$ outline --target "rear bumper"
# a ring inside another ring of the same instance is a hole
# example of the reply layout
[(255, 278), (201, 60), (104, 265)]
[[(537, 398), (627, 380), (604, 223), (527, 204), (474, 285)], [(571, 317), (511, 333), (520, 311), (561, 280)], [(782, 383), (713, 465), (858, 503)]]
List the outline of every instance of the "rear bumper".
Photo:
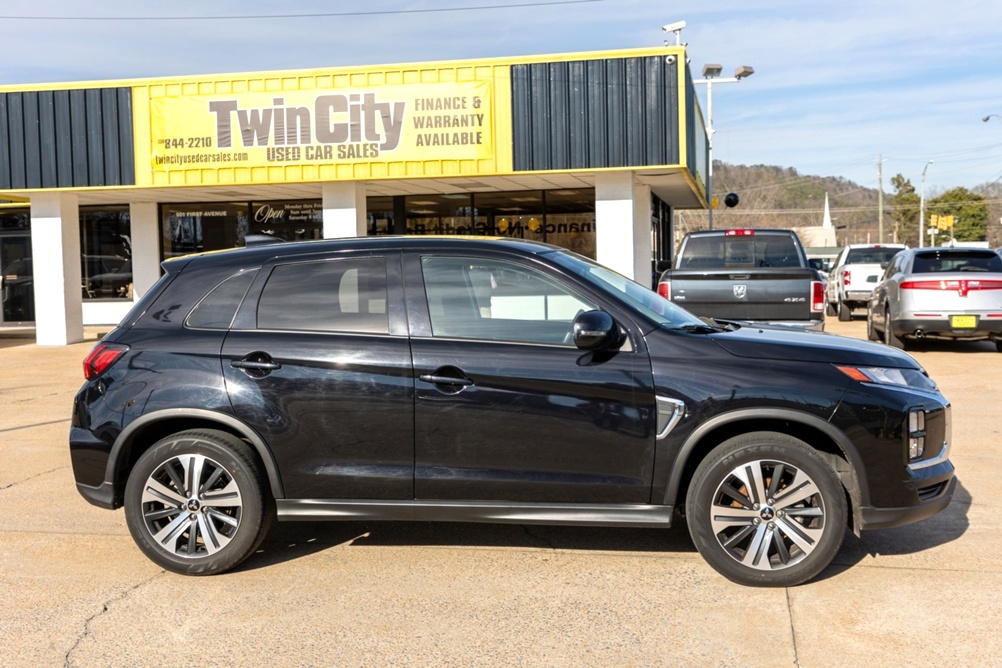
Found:
[(852, 290), (844, 292), (843, 301), (861, 303), (868, 303), (872, 294), (872, 288), (865, 290)]
[(1002, 318), (989, 318), (976, 314), (967, 314), (960, 313), (956, 315), (976, 315), (978, 318), (976, 328), (951, 328), (950, 323), (950, 314), (937, 317), (930, 317), (901, 319), (892, 321), (892, 330), (898, 337), (921, 338), (932, 338), (966, 340), (1002, 339)]
[(120, 500), (116, 499), (114, 487), (111, 483), (106, 482), (102, 483), (96, 487), (89, 486), (78, 482), (76, 485), (79, 492), (88, 502), (101, 508), (110, 509), (116, 509), (122, 505)]

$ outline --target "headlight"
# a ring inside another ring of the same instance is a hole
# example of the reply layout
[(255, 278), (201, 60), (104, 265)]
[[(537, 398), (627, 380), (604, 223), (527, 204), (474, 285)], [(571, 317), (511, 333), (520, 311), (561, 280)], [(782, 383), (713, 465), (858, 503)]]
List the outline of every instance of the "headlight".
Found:
[(919, 370), (911, 369), (875, 367), (865, 367), (843, 366), (839, 365), (835, 367), (851, 378), (859, 382), (904, 387), (928, 391), (937, 391), (936, 385), (926, 374)]

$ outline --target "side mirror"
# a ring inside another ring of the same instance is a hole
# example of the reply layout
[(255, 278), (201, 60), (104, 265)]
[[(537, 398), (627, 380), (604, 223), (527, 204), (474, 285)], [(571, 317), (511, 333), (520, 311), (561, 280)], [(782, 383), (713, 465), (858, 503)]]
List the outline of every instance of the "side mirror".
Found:
[(576, 347), (583, 350), (593, 351), (607, 348), (618, 347), (621, 341), (621, 337), (619, 327), (611, 315), (603, 311), (594, 310), (581, 313), (575, 318), (573, 326), (573, 340)]

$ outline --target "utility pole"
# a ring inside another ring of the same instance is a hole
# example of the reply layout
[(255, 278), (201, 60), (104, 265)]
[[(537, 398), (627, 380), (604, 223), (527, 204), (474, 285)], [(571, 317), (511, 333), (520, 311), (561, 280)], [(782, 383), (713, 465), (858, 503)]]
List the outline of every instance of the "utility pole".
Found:
[(882, 245), (884, 238), (884, 213), (883, 200), (882, 177), (882, 155), (878, 153), (877, 167), (878, 165), (878, 235), (877, 242)]

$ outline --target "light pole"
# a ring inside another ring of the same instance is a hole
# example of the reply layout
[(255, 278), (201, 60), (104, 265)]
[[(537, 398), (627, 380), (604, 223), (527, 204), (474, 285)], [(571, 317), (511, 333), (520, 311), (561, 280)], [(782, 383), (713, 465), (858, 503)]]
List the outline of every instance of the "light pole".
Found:
[(934, 162), (931, 158), (925, 165), (922, 171), (921, 181), (920, 200), (919, 235), (918, 244), (920, 248), (924, 247), (924, 211), (925, 205), (924, 192), (924, 188), (926, 173), (928, 166)]
[(713, 179), (713, 137), (714, 133), (712, 115), (712, 83), (736, 83), (753, 74), (755, 70), (749, 66), (741, 66), (736, 69), (732, 78), (718, 78), (723, 68), (718, 64), (705, 64), (702, 70), (703, 79), (694, 80), (695, 84), (706, 84), (707, 98), (707, 125), (708, 159), (707, 188), (709, 195), (708, 228), (713, 230), (713, 191), (712, 187)]

